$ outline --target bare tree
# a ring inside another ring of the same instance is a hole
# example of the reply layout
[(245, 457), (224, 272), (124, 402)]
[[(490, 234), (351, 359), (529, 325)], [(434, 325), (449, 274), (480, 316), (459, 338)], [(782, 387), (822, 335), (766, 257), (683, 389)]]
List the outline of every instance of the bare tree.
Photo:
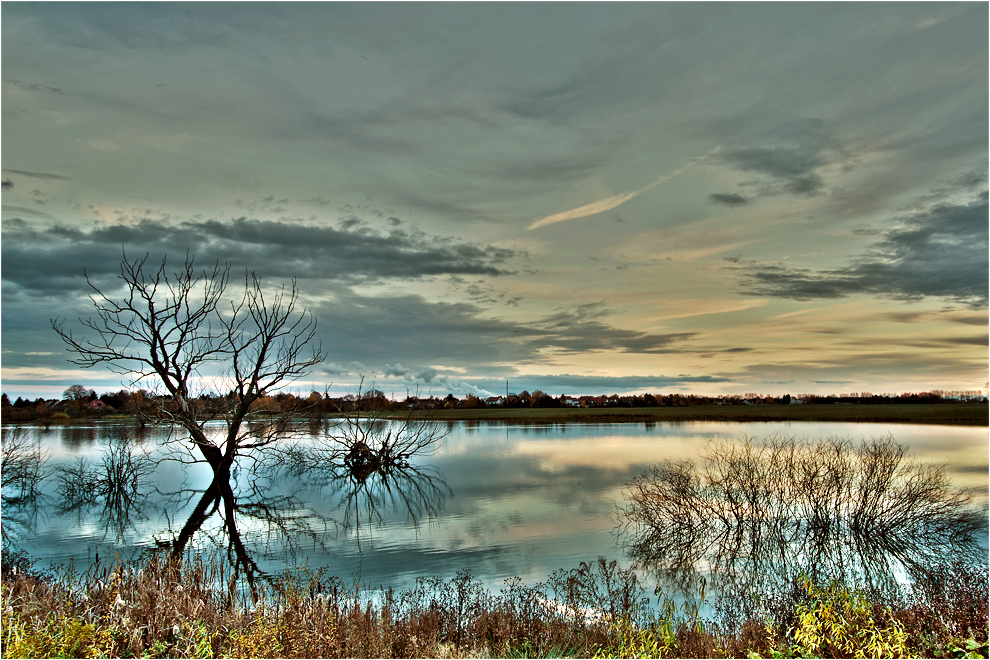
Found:
[[(295, 281), (266, 296), (260, 277), (246, 272), (242, 291), (230, 292), (230, 264), (197, 271), (189, 253), (181, 266), (171, 271), (164, 257), (158, 267), (148, 264), (149, 255), (133, 260), (123, 254), (119, 278), (123, 288), (118, 294), (98, 287), (86, 275), (96, 316), (79, 320), (84, 329), (94, 334), (77, 338), (61, 318), (51, 319), (51, 325), (75, 356), (70, 361), (83, 367), (103, 366), (131, 378), (132, 384), (150, 382), (165, 394), (156, 400), (155, 412), (158, 419), (184, 431), (218, 477), (225, 477), (239, 454), (273, 443), (287, 430), (289, 415), (284, 411), (260, 424), (245, 424), (251, 414), (261, 418), (268, 411), (258, 406), (268, 394), (304, 375), (325, 357), (315, 337), (316, 319), (301, 307)], [(229, 395), (218, 397), (207, 407), (195, 398), (197, 383), (211, 368)], [(205, 425), (218, 418), (226, 423), (226, 433), (215, 437)]]

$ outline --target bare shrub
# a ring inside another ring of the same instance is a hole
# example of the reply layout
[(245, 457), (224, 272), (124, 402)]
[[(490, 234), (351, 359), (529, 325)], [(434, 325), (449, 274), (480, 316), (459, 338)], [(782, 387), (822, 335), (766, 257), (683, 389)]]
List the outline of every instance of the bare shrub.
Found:
[(925, 465), (908, 458), (906, 448), (889, 436), (858, 443), (837, 437), (809, 443), (780, 435), (764, 439), (710, 440), (698, 461), (661, 462), (626, 485), (629, 504), (619, 512), (628, 548), (640, 567), (653, 571), (661, 582), (691, 594), (701, 588), (703, 579), (717, 586), (726, 601), (753, 611), (761, 593), (786, 593), (788, 580), (801, 573), (817, 580), (839, 579), (877, 591), (895, 588), (899, 569), (921, 578), (932, 565), (950, 555), (976, 560), (982, 556), (977, 540), (986, 521), (971, 505), (971, 494), (953, 489), (942, 466)]

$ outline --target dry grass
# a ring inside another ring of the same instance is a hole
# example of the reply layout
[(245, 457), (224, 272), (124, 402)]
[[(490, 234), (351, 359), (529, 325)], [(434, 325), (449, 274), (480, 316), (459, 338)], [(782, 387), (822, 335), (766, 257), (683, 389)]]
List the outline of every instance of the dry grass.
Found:
[(985, 571), (945, 567), (943, 575), (902, 595), (897, 603), (875, 602), (838, 584), (820, 588), (807, 581), (786, 598), (775, 620), (716, 625), (667, 604), (658, 610), (647, 608), (635, 575), (603, 560), (556, 574), (545, 583), (528, 588), (516, 579), (494, 594), (466, 573), (449, 580), (421, 579), (414, 588), (400, 593), (380, 592), (373, 598), (358, 595), (336, 578), (303, 570), (292, 571), (267, 584), (256, 603), (245, 600), (218, 565), (196, 561), (180, 563), (157, 556), (128, 567), (118, 564), (79, 575), (40, 576), (26, 572), (24, 562), (7, 555), (2, 588), (3, 657), (587, 657), (746, 657), (808, 657), (815, 650), (828, 652), (834, 646), (814, 646), (816, 630), (834, 630), (837, 612), (843, 614), (841, 652), (849, 654), (896, 650), (927, 657), (958, 657), (987, 652), (987, 583)]

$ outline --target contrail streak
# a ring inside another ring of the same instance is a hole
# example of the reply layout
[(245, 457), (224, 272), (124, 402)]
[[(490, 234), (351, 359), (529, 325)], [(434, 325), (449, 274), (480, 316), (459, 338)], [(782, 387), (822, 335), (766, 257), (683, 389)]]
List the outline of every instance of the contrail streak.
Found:
[(661, 176), (655, 181), (641, 189), (604, 198), (586, 205), (567, 211), (551, 215), (535, 221), (527, 228), (530, 230), (568, 220), (584, 217), (604, 212), (613, 209), (635, 197), (678, 175), (715, 154), (719, 151), (719, 146), (711, 151), (690, 161), (680, 168), (666, 175)]

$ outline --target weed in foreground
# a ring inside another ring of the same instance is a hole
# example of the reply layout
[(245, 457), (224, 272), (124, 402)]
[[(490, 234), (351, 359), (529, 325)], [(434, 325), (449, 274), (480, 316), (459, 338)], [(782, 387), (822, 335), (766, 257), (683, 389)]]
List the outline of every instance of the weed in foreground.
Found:
[(423, 578), (405, 592), (381, 591), (373, 599), (345, 587), (340, 579), (304, 569), (287, 572), (263, 587), (253, 604), (231, 598), (217, 567), (207, 562), (154, 557), (127, 568), (119, 564), (76, 576), (67, 571), (46, 576), (10, 571), (2, 582), (2, 657), (284, 657), (908, 657), (986, 657), (987, 623), (986, 572), (949, 565), (942, 568), (943, 575), (887, 601), (834, 582), (824, 587), (804, 579), (786, 607), (782, 605), (765, 621), (745, 620), (726, 628), (701, 619), (696, 611), (664, 600), (659, 608), (650, 608), (633, 573), (603, 559), (555, 574), (546, 582), (531, 587), (512, 579), (501, 592), (493, 593), (466, 572), (451, 579)]

